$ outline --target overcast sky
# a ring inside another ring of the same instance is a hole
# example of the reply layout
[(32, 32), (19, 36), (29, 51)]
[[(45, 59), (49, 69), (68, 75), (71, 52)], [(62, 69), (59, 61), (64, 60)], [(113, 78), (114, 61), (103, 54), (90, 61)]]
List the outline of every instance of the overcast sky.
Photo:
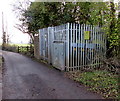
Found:
[(9, 34), (11, 42), (14, 43), (22, 43), (20, 42), (24, 43), (28, 43), (29, 41), (29, 36), (26, 34), (24, 34), (20, 31), (14, 27), (18, 21), (15, 15), (12, 10), (13, 10), (13, 6), (10, 5), (18, 1), (14, 0), (1, 0), (0, 5), (0, 42), (2, 42), (2, 38), (1, 40), (2, 34), (2, 11), (4, 14), (4, 20), (5, 30), (6, 28), (6, 23), (7, 25), (7, 31), (6, 29), (7, 33), (8, 34)]

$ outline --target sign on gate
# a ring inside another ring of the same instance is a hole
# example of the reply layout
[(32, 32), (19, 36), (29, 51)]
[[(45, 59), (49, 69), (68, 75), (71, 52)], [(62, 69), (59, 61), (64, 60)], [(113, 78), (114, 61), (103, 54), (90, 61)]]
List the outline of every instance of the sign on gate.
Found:
[(89, 40), (90, 38), (90, 31), (84, 31), (84, 38), (85, 40)]

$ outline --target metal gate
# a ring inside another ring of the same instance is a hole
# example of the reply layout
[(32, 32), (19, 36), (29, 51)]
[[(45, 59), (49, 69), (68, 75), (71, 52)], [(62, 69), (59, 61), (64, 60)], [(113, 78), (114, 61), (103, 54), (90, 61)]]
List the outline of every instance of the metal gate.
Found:
[(41, 59), (47, 60), (47, 61), (57, 68), (61, 70), (65, 70), (66, 69), (67, 71), (74, 70), (78, 70), (82, 67), (94, 66), (100, 66), (100, 58), (102, 58), (105, 56), (106, 50), (106, 39), (105, 35), (102, 31), (100, 27), (96, 26), (81, 24), (83, 25), (77, 24), (68, 23), (59, 26), (44, 28), (45, 29), (40, 29), (40, 33), (39, 37), (40, 41), (40, 53)]
[(96, 26), (81, 24), (83, 25), (77, 24), (68, 24), (69, 28), (69, 33), (67, 37), (68, 41), (67, 39), (68, 51), (67, 49), (68, 58), (65, 60), (67, 61), (66, 68), (68, 71), (71, 70), (78, 70), (82, 67), (99, 66), (100, 66), (101, 62), (100, 64), (100, 58), (103, 58), (105, 56), (106, 48), (106, 40), (105, 35), (102, 31), (100, 27)]
[(67, 25), (66, 24), (64, 25), (54, 27), (54, 30), (53, 35), (54, 33), (53, 37), (54, 35), (52, 46), (53, 46), (52, 57), (53, 57), (52, 60), (53, 58), (52, 62), (53, 66), (54, 66), (61, 70), (65, 70), (65, 62), (66, 58), (65, 60), (66, 54), (65, 50), (66, 52), (66, 40), (67, 28), (66, 30)]

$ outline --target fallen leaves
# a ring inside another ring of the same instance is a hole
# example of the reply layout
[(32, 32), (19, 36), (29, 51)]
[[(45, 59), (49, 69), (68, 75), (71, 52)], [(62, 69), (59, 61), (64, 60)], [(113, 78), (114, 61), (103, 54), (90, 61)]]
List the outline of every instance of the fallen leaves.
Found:
[[(78, 72), (69, 72), (71, 73), (67, 76), (74, 80), (79, 82), (91, 88), (89, 89), (95, 92), (104, 95), (102, 96), (108, 99), (114, 99), (118, 98), (118, 88), (119, 90), (118, 85), (118, 75), (116, 74), (114, 74), (110, 72), (103, 70), (95, 70), (91, 72), (84, 72), (78, 71), (80, 72), (76, 71)], [(69, 76), (70, 75), (72, 76)]]

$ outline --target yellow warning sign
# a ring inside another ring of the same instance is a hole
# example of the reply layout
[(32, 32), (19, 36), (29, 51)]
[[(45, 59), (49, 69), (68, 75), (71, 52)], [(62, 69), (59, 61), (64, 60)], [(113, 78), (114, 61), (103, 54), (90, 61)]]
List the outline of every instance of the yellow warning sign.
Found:
[(89, 40), (90, 38), (90, 31), (84, 31), (84, 38), (85, 40)]

